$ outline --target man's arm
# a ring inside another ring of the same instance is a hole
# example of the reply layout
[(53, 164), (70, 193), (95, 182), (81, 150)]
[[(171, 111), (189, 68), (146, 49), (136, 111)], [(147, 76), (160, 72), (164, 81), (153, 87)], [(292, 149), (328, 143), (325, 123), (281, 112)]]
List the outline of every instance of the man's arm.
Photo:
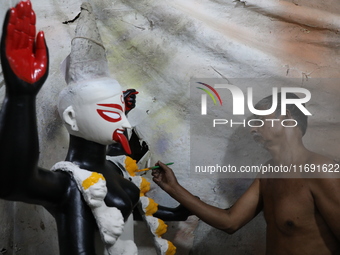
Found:
[(340, 178), (326, 178), (324, 179), (310, 179), (310, 187), (317, 209), (320, 213), (328, 226), (340, 242), (340, 223), (339, 219), (340, 211)]
[(262, 201), (260, 191), (260, 182), (257, 178), (248, 189), (234, 205), (229, 209), (224, 210), (205, 203), (193, 195), (179, 184), (172, 170), (161, 162), (157, 162), (161, 169), (154, 169), (152, 175), (154, 176), (153, 181), (171, 196), (195, 215), (208, 224), (216, 228), (231, 234), (233, 233), (243, 226), (258, 214), (262, 209)]

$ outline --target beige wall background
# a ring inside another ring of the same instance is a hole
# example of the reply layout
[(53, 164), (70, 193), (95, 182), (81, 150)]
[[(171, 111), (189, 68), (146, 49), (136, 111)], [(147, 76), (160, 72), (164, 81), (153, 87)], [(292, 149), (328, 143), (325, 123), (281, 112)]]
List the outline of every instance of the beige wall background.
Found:
[[(208, 203), (225, 208), (231, 206), (250, 184), (252, 179), (232, 179), (191, 176), (189, 171), (190, 145), (189, 115), (191, 107), (188, 103), (190, 78), (260, 78), (269, 81), (258, 88), (261, 96), (270, 93), (273, 82), (279, 82), (287, 78), (293, 78), (293, 84), (311, 90), (312, 98), (307, 107), (313, 113), (305, 139), (306, 145), (315, 151), (339, 159), (339, 140), (340, 104), (338, 99), (340, 95), (339, 77), (340, 13), (340, 2), (333, 0), (318, 1), (314, 0), (184, 0), (161, 1), (149, 0), (89, 0), (95, 10), (98, 24), (107, 52), (111, 74), (126, 88), (134, 88), (139, 91), (137, 107), (129, 116), (131, 122), (150, 146), (153, 163), (160, 159), (165, 162), (175, 162), (173, 167), (180, 182), (190, 191)], [(68, 144), (68, 136), (59, 118), (56, 107), (58, 94), (66, 84), (59, 70), (59, 65), (70, 52), (70, 43), (77, 23), (61, 23), (74, 19), (80, 10), (81, 0), (31, 0), (37, 16), (37, 29), (45, 32), (50, 54), (50, 68), (49, 77), (37, 98), (37, 113), (41, 146), (40, 166), (48, 168), (65, 158)], [(178, 255), (204, 255), (208, 254), (219, 255), (264, 254), (265, 240), (265, 223), (261, 214), (256, 219), (232, 236), (211, 228), (193, 216), (186, 222), (169, 223), (169, 232), (166, 237), (177, 245)], [(49, 255), (58, 254), (58, 248), (55, 224), (47, 212), (38, 206), (0, 201), (0, 253), (4, 254)], [(260, 152), (245, 130), (236, 130), (222, 135), (217, 148), (225, 151), (225, 160), (245, 161), (251, 164), (265, 161), (269, 156), (264, 152)], [(143, 223), (135, 223), (135, 238), (140, 254), (154, 255), (155, 251)], [(176, 202), (155, 186), (148, 195), (161, 205), (176, 206)], [(0, 18), (4, 17), (5, 11), (18, 1), (1, 1), (0, 6)], [(3, 77), (1, 73), (0, 78), (0, 95), (4, 95)]]

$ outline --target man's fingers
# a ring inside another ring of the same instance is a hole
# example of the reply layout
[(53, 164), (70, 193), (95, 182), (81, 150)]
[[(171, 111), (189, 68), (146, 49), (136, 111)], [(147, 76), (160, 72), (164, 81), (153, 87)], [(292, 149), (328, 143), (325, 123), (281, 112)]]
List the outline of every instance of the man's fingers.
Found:
[(153, 169), (151, 174), (153, 175), (151, 176), (158, 178), (160, 174), (160, 173), (159, 169)]
[(162, 171), (166, 172), (167, 168), (167, 167), (163, 162), (159, 161), (154, 165), (156, 165), (160, 167), (160, 168), (157, 170)]
[(170, 168), (162, 162), (160, 161), (158, 161), (158, 164), (164, 172), (165, 171), (171, 170), (171, 168)]
[(157, 185), (160, 181), (159, 178), (153, 177), (152, 181), (153, 180)]

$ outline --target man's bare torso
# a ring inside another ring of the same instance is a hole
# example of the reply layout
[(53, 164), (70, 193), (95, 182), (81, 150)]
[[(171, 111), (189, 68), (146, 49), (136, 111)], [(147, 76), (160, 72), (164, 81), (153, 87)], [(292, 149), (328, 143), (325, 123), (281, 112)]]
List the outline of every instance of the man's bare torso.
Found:
[(307, 254), (314, 255), (340, 254), (340, 246), (336, 238), (316, 207), (309, 183), (310, 179), (260, 179), (260, 188), (263, 200), (263, 208), (264, 214), (267, 224), (267, 255), (293, 254), (300, 255)]

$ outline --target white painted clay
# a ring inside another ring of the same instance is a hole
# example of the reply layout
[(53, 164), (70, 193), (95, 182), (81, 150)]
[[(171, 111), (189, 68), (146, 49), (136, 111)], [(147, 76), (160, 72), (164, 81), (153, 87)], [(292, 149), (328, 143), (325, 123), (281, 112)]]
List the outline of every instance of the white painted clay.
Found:
[(154, 242), (157, 248), (156, 250), (158, 251), (158, 255), (165, 255), (169, 247), (168, 242), (168, 241), (162, 238), (156, 237), (154, 238)]
[(155, 235), (157, 229), (159, 225), (159, 223), (158, 218), (151, 216), (145, 216), (145, 220), (147, 223), (149, 227), (151, 232)]
[(58, 110), (61, 117), (64, 121), (66, 127), (69, 133), (76, 136), (105, 145), (108, 145), (118, 141), (114, 141), (114, 132), (122, 132), (125, 128), (132, 128), (124, 113), (125, 109), (121, 87), (116, 80), (109, 77), (103, 77), (94, 80), (82, 81), (78, 83), (69, 85), (60, 93), (59, 98)]

